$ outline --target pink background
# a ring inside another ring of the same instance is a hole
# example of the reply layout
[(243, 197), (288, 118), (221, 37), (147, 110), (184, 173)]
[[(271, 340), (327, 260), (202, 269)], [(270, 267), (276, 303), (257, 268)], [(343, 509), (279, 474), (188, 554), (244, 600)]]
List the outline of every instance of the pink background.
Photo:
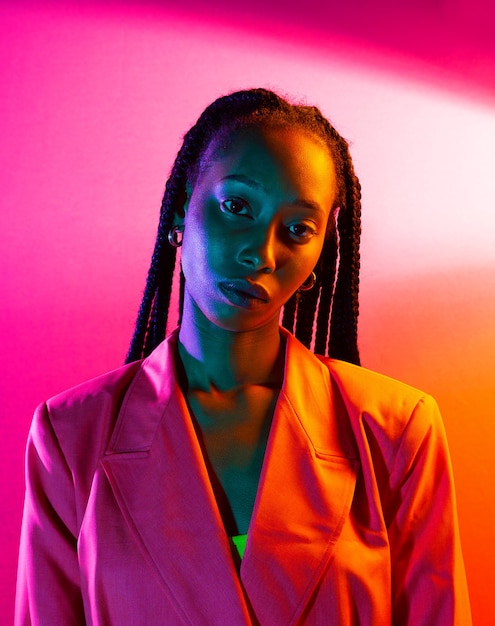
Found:
[(492, 565), (495, 561), (494, 447), (495, 277), (495, 26), (490, 0), (463, 0), (404, 2), (356, 0), (337, 10), (314, 0), (286, 2), (283, 9), (261, 0), (234, 9), (227, 0), (210, 3), (186, 0), (174, 3), (0, 2), (0, 254), (2, 306), (0, 316), (0, 439), (2, 446), (0, 477), (0, 625), (12, 622), (16, 561), (23, 492), (23, 452), (30, 420), (35, 404), (63, 389), (121, 364), (127, 350), (151, 252), (164, 183), (183, 134), (208, 102), (224, 92), (251, 86), (267, 86), (319, 105), (349, 140), (364, 190), (361, 350), (364, 364), (427, 390), (437, 398), (443, 412), (456, 474), (460, 520), (475, 625), (487, 626), (495, 620)]

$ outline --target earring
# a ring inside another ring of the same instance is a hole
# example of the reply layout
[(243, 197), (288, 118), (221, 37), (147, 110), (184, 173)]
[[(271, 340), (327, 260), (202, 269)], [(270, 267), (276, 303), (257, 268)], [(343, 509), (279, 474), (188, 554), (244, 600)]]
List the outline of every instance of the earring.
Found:
[(314, 286), (316, 282), (316, 275), (314, 271), (313, 270), (310, 275), (302, 284), (299, 288), (300, 291), (307, 291), (311, 290)]
[(167, 235), (168, 242), (172, 247), (177, 248), (181, 246), (182, 244), (183, 231), (182, 227), (175, 226), (170, 229)]

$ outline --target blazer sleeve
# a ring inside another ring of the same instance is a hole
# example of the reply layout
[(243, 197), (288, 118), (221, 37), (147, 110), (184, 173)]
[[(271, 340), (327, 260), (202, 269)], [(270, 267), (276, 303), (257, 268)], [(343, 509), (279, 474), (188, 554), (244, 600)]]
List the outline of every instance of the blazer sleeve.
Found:
[(399, 626), (468, 626), (472, 623), (458, 525), (452, 469), (443, 424), (436, 402), (429, 396), (424, 396), (416, 406), (401, 438), (399, 447), (390, 475), (390, 498), (385, 508), (390, 542), (392, 569), (393, 624)]
[(28, 439), (26, 455), (26, 490), (21, 535), (17, 587), (15, 621), (15, 626), (63, 624), (67, 626), (86, 624), (80, 587), (77, 553), (77, 522), (74, 485), (71, 473), (52, 426), (46, 405), (41, 405), (35, 413)]

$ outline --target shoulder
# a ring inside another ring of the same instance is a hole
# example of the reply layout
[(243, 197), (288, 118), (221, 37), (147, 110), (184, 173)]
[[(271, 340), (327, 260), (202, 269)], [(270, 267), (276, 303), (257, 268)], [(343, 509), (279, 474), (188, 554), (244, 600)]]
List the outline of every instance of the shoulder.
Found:
[(318, 359), (328, 371), (333, 384), (337, 388), (349, 407), (354, 407), (364, 411), (372, 409), (387, 412), (391, 410), (402, 412), (411, 412), (419, 402), (424, 402), (429, 405), (436, 403), (429, 394), (408, 384), (366, 368), (326, 357), (317, 356)]
[(391, 471), (399, 455), (404, 469), (426, 443), (434, 449), (440, 450), (446, 446), (445, 432), (437, 403), (431, 395), (405, 383), (359, 366), (328, 358), (317, 357), (328, 371), (333, 389), (333, 399), (339, 408), (338, 412), (340, 416), (345, 415), (347, 423), (360, 450), (361, 459), (367, 450), (374, 459), (381, 458)]
[(48, 410), (55, 420), (68, 412), (76, 418), (80, 412), (87, 414), (91, 409), (109, 408), (119, 402), (131, 383), (141, 365), (142, 361), (136, 361), (79, 384), (52, 397), (46, 403)]
[(138, 407), (138, 411), (130, 412), (139, 423), (146, 422), (151, 412), (151, 407), (160, 402), (165, 403), (176, 383), (174, 358), (177, 335), (173, 333), (146, 358), (126, 365), (78, 385), (51, 398), (37, 409), (30, 434), (35, 442), (37, 438), (43, 446), (43, 437), (50, 439), (59, 447), (69, 465), (91, 465), (90, 457), (95, 460), (104, 454), (112, 433), (129, 410), (129, 406)]
[(287, 392), (299, 415), (304, 416), (305, 425), (317, 433), (316, 438), (324, 442), (326, 432), (331, 431), (336, 423), (340, 434), (342, 447), (361, 458), (377, 456), (383, 456), (391, 460), (399, 452), (406, 448), (411, 455), (433, 429), (440, 439), (444, 438), (443, 426), (436, 402), (430, 395), (405, 383), (362, 367), (311, 353), (289, 333), (285, 333), (288, 347), (286, 363), (288, 384)]
[(141, 367), (142, 361), (136, 361), (82, 383), (51, 398), (46, 402), (46, 410), (52, 426), (60, 438), (64, 439), (89, 428), (97, 428), (103, 426), (105, 422), (113, 422), (120, 408), (128, 390)]
[(297, 388), (303, 393), (299, 404), (303, 406), (316, 394), (320, 402), (326, 402), (332, 405), (328, 407), (331, 416), (334, 412), (342, 426), (347, 422), (351, 423), (355, 432), (367, 429), (381, 429), (384, 437), (398, 438), (412, 420), (425, 430), (433, 423), (441, 423), (436, 402), (430, 395), (412, 386), (361, 366), (314, 354), (307, 349), (292, 335), (284, 330), (287, 341), (286, 374), (292, 388)]
[(31, 439), (39, 451), (49, 446), (56, 446), (65, 459), (66, 464), (73, 469), (82, 463), (87, 467), (91, 467), (104, 452), (126, 394), (141, 367), (141, 360), (114, 370), (82, 383), (52, 397), (36, 409), (30, 433)]
[(51, 398), (37, 409), (33, 423), (32, 432), (36, 432), (37, 425), (43, 426), (47, 435), (55, 438), (62, 450), (73, 451), (73, 455), (85, 456), (83, 451), (104, 453), (112, 431), (121, 416), (127, 412), (130, 405), (140, 407), (136, 419), (146, 419), (150, 412), (150, 407), (158, 402), (165, 402), (177, 383), (175, 372), (176, 333), (173, 333), (164, 341), (145, 359), (128, 364), (71, 388)]

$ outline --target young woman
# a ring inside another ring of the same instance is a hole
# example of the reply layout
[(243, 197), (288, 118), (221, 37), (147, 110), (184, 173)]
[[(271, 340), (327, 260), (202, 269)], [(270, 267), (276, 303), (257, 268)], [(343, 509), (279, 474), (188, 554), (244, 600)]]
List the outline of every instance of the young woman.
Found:
[[(27, 457), (27, 491), (21, 543), (16, 624), (165, 625), (334, 625), (467, 626), (471, 621), (457, 523), (451, 469), (442, 422), (434, 400), (422, 392), (359, 367), (357, 336), (360, 216), (360, 190), (346, 143), (315, 107), (293, 106), (270, 91), (259, 89), (231, 94), (212, 103), (185, 137), (166, 187), (155, 249), (127, 365), (52, 399), (37, 410), (29, 438)], [(164, 339), (177, 249), (181, 248), (179, 328)]]

